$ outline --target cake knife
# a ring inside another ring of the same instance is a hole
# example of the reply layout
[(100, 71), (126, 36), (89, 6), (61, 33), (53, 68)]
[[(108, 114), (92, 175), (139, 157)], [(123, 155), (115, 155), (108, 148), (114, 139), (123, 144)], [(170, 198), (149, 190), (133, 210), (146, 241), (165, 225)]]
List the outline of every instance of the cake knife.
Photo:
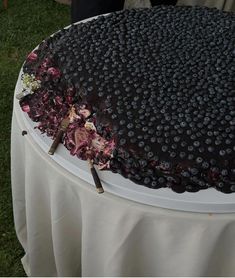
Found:
[(69, 110), (66, 118), (64, 118), (61, 122), (59, 130), (57, 133), (55, 138), (48, 152), (49, 155), (53, 155), (56, 150), (58, 146), (61, 141), (62, 137), (66, 130), (69, 124), (73, 122), (77, 117), (74, 106), (72, 105)]
[(60, 127), (52, 144), (48, 152), (49, 155), (53, 155), (56, 150), (58, 146), (61, 141), (62, 137), (68, 126), (70, 122), (70, 118), (69, 116), (65, 118), (61, 121)]
[(88, 158), (88, 163), (90, 167), (91, 175), (92, 173), (93, 178), (96, 188), (97, 192), (100, 194), (104, 192), (104, 190), (99, 177), (97, 173), (93, 163), (91, 159)]

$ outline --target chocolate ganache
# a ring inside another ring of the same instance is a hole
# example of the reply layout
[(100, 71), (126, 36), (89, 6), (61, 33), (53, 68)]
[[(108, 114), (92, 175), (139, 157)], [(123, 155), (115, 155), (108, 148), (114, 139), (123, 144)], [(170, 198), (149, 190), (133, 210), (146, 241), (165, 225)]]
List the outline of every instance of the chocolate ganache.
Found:
[(49, 136), (54, 137), (64, 117), (69, 113), (71, 120), (63, 138), (63, 143), (70, 152), (82, 159), (92, 158), (99, 168), (113, 171), (137, 183), (153, 189), (167, 187), (179, 193), (186, 191), (192, 192), (213, 187), (225, 193), (235, 192), (235, 14), (202, 7), (182, 7), (158, 6), (151, 9), (136, 9), (120, 11), (63, 29), (41, 43), (38, 48), (29, 55), (24, 65), (22, 78), (25, 85), (20, 105), (33, 121), (39, 122), (38, 128)]

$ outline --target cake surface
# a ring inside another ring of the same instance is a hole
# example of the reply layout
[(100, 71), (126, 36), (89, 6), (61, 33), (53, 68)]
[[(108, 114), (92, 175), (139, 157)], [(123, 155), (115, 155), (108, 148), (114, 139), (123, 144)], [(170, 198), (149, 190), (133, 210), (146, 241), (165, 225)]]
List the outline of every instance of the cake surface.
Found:
[(71, 121), (62, 142), (70, 152), (82, 159), (92, 158), (100, 169), (108, 169), (130, 179), (136, 183), (152, 188), (168, 187), (179, 193), (186, 191), (192, 192), (213, 187), (225, 193), (235, 192), (235, 15), (214, 9), (203, 8), (160, 6), (150, 9), (124, 10), (64, 29), (42, 42), (37, 49), (28, 56), (23, 69), (24, 73), (22, 78), (25, 85), (25, 96), (20, 101), (20, 105), (33, 121), (39, 122), (38, 128), (49, 136), (55, 137), (61, 122), (69, 113)]

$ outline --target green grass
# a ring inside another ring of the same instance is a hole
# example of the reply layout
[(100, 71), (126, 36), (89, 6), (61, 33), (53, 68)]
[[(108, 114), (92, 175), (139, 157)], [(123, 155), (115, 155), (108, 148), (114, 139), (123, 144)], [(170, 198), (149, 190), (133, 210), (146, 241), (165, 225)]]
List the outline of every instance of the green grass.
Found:
[(0, 276), (25, 276), (20, 260), (24, 253), (16, 237), (13, 220), (11, 191), (10, 172), (10, 137), (12, 106), (14, 89), (20, 68), (28, 53), (47, 36), (70, 23), (70, 11), (68, 6), (62, 5), (52, 0), (10, 0), (8, 9), (4, 10), (0, 0)]

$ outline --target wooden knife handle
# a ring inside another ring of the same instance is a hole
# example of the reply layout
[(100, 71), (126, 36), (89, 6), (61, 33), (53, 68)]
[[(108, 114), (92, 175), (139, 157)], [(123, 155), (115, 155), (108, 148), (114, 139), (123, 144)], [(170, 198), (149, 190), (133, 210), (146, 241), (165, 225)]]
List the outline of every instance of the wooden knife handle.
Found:
[(95, 185), (97, 189), (97, 191), (99, 194), (104, 192), (104, 190), (102, 186), (101, 182), (97, 173), (94, 167), (92, 165), (91, 170), (91, 171), (95, 184)]
[(49, 155), (53, 155), (56, 150), (58, 146), (61, 142), (62, 137), (64, 133), (64, 130), (60, 129), (57, 134), (56, 137), (53, 142), (48, 152)]

